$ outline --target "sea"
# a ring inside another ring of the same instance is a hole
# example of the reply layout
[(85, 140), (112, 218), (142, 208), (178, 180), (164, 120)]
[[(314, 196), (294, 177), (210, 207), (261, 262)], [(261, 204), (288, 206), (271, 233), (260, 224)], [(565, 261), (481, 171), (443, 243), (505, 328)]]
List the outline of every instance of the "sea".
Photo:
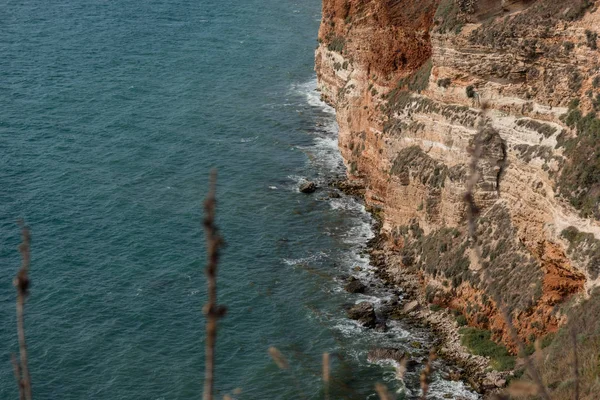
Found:
[[(218, 269), (218, 301), (229, 310), (219, 324), (216, 349), (215, 398), (254, 399), (378, 399), (374, 386), (381, 382), (402, 400), (420, 397), (419, 375), (434, 339), (432, 332), (404, 321), (391, 321), (387, 332), (370, 331), (346, 317), (346, 308), (356, 303), (402, 299), (401, 291), (387, 289), (375, 278), (364, 248), (373, 235), (373, 221), (360, 201), (328, 187), (329, 181), (343, 177), (345, 169), (338, 150), (334, 110), (320, 101), (313, 67), (321, 10), (320, 0), (168, 0), (5, 0), (0, 7), (0, 399), (19, 398), (10, 356), (18, 350), (13, 279), (19, 267), (20, 218), (30, 227), (32, 237), (31, 288), (26, 307), (25, 323), (34, 398), (63, 400), (198, 399), (203, 395), (206, 285), (202, 202), (207, 194), (210, 170), (217, 170), (217, 222), (225, 242)], [(428, 399), (478, 399), (463, 383), (446, 379), (444, 361), (436, 361)], [(417, 363), (401, 380), (392, 361), (368, 362), (368, 350), (384, 347), (406, 350)], [(348, 294), (342, 287), (351, 274), (368, 284), (367, 294)], [(323, 353), (330, 353), (330, 381), (326, 388), (322, 378)], [(321, 189), (308, 196), (297, 189), (305, 181), (315, 181)], [(280, 368), (268, 354), (271, 347), (278, 349), (289, 368)]]

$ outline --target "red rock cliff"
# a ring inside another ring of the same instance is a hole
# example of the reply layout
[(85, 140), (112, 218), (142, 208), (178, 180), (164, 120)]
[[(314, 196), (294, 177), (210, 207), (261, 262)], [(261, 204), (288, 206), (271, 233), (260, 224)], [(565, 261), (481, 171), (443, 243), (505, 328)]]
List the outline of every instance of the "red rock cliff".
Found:
[[(496, 299), (501, 298), (522, 338), (528, 341), (554, 331), (563, 323), (562, 305), (573, 296), (586, 297), (600, 282), (600, 143), (600, 123), (593, 112), (600, 109), (600, 59), (596, 30), (600, 30), (600, 12), (590, 0), (507, 0), (325, 0), (315, 65), (322, 97), (336, 108), (339, 127), (339, 145), (351, 179), (362, 181), (366, 188), (365, 201), (382, 216), (390, 280), (408, 272), (419, 275), (428, 301), (463, 312), (470, 325), (492, 330), (495, 339), (511, 344)], [(475, 171), (473, 198), (479, 212), (475, 225), (477, 248), (473, 247), (468, 230), (468, 212), (464, 197)], [(470, 167), (474, 152), (478, 154), (475, 169)]]

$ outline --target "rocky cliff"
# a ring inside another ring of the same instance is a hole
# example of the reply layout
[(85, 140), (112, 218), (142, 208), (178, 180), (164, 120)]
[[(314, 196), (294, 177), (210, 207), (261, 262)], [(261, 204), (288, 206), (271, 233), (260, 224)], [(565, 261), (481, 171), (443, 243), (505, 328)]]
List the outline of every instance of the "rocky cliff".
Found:
[(316, 69), (321, 97), (336, 108), (339, 127), (339, 144), (350, 178), (365, 185), (365, 201), (381, 218), (388, 279), (400, 281), (407, 272), (419, 277), (422, 292), (428, 301), (463, 314), (469, 325), (491, 330), (495, 340), (513, 346), (501, 309), (508, 311), (520, 336), (527, 344), (559, 329), (567, 320), (567, 308), (592, 295), (600, 280), (600, 123), (594, 111), (600, 110), (600, 51), (596, 40), (600, 25), (600, 11), (591, 0), (323, 0), (323, 14), (316, 57)]

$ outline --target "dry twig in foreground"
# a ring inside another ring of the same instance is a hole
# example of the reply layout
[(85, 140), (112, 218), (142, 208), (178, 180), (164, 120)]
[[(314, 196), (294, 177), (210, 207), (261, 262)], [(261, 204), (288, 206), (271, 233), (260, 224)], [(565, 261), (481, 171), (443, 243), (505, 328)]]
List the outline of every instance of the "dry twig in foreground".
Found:
[(22, 233), (22, 242), (19, 247), (22, 258), (22, 262), (21, 267), (15, 278), (13, 283), (17, 291), (16, 307), (19, 348), (20, 367), (13, 355), (13, 364), (16, 378), (18, 383), (20, 399), (28, 400), (32, 400), (32, 394), (30, 377), (28, 367), (27, 348), (26, 344), (24, 322), (24, 308), (30, 282), (28, 275), (30, 260), (30, 233), (28, 227), (21, 221)]
[(393, 399), (388, 390), (386, 386), (380, 383), (377, 383), (375, 387), (375, 388), (380, 400), (393, 400)]
[(204, 311), (207, 320), (206, 325), (205, 368), (205, 376), (203, 396), (204, 400), (213, 400), (214, 374), (215, 347), (217, 332), (217, 322), (219, 318), (223, 317), (226, 311), (225, 307), (217, 305), (217, 287), (216, 280), (219, 257), (219, 250), (223, 243), (222, 239), (215, 224), (216, 193), (216, 173), (214, 170), (211, 174), (209, 193), (204, 203), (205, 213), (204, 224), (207, 246), (207, 256), (208, 258), (206, 270), (208, 295), (208, 302), (204, 307)]
[(433, 372), (433, 362), (437, 357), (435, 351), (431, 350), (429, 357), (425, 366), (421, 373), (420, 377), (420, 381), (422, 392), (421, 400), (425, 400), (427, 398), (427, 394), (429, 390), (430, 379)]
[(325, 395), (325, 400), (329, 400), (329, 392), (330, 370), (330, 354), (326, 352), (324, 352), (322, 356), (322, 365), (323, 363), (322, 377), (324, 385)]
[[(469, 177), (466, 183), (466, 190), (464, 198), (467, 208), (468, 230), (475, 256), (479, 264), (483, 266), (480, 244), (477, 235), (477, 220), (480, 211), (475, 202), (475, 189), (480, 176), (478, 164), (483, 154), (483, 143), (481, 137), (484, 131), (484, 126), (482, 122), (476, 137), (472, 158), (469, 167)], [(531, 360), (526, 354), (525, 347), (518, 335), (517, 331), (512, 321), (511, 315), (502, 301), (500, 294), (496, 288), (495, 279), (483, 268), (483, 279), (489, 283), (492, 299), (496, 304), (506, 324), (509, 333), (518, 350), (518, 355), (523, 358), (526, 368), (537, 387), (538, 393), (543, 400), (550, 400), (550, 397), (538, 371)], [(499, 186), (495, 189), (499, 191)]]

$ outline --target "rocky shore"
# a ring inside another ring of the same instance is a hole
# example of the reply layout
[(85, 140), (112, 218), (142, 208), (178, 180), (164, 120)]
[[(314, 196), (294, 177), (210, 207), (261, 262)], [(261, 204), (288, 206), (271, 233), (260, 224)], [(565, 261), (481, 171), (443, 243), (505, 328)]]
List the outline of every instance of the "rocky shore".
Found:
[[(422, 279), (416, 274), (405, 268), (399, 273), (400, 264), (398, 259), (399, 255), (389, 248), (387, 238), (381, 234), (381, 222), (376, 209), (367, 208), (376, 221), (373, 231), (375, 235), (367, 244), (366, 250), (369, 255), (371, 265), (375, 267), (375, 277), (390, 290), (400, 294), (399, 300), (383, 301), (383, 306), (377, 316), (371, 303), (363, 302), (349, 309), (348, 314), (349, 318), (357, 320), (365, 327), (380, 330), (385, 329), (386, 321), (392, 319), (408, 321), (411, 325), (426, 327), (434, 333), (435, 339), (432, 350), (452, 367), (445, 377), (452, 380), (462, 380), (486, 398), (506, 385), (507, 379), (512, 373), (495, 371), (491, 369), (489, 360), (485, 357), (472, 354), (461, 343), (458, 324), (454, 315), (447, 309), (443, 308), (432, 310), (423, 289)], [(407, 356), (408, 369), (414, 368), (416, 362), (399, 349), (375, 348), (369, 354), (369, 360), (374, 361), (386, 359), (398, 362)], [(335, 187), (347, 195), (355, 197), (364, 202), (364, 187), (360, 181), (338, 180), (330, 183), (329, 187)], [(366, 285), (351, 275), (345, 288), (352, 293), (363, 293)]]

